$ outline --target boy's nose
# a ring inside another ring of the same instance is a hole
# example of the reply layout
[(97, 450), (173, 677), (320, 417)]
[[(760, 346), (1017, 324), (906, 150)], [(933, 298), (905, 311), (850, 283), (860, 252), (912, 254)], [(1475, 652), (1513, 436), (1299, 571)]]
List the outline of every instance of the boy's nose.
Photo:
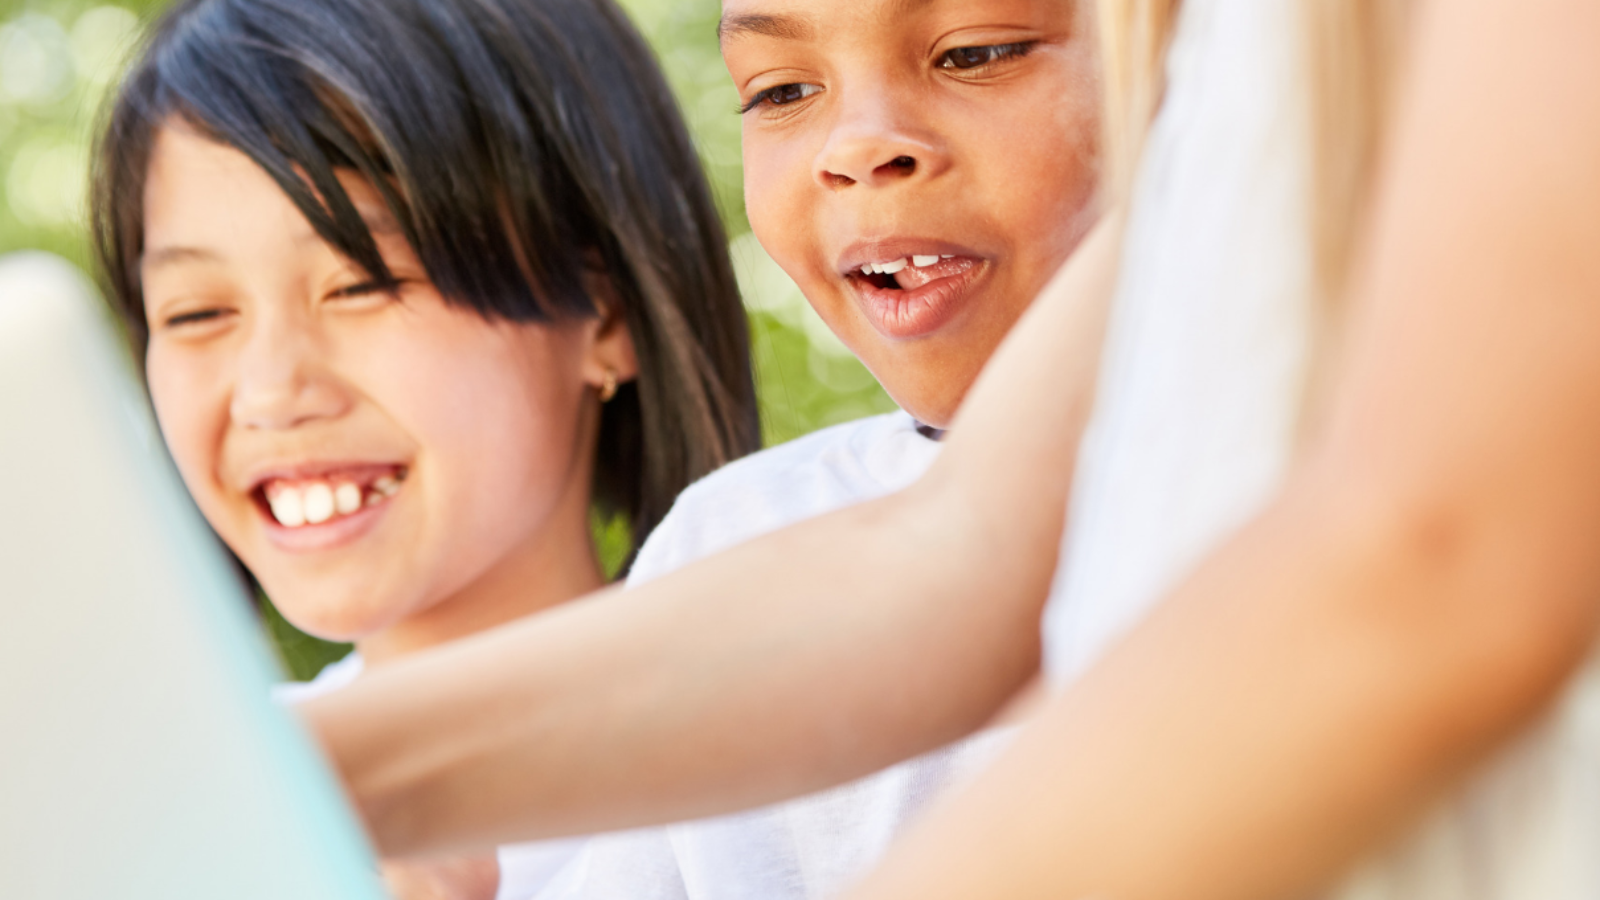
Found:
[(825, 189), (838, 190), (857, 184), (879, 186), (937, 175), (949, 163), (936, 135), (890, 114), (892, 104), (872, 104), (867, 108), (843, 111), (817, 157), (814, 169), (816, 179)]
[(316, 349), (306, 337), (262, 332), (251, 336), (240, 358), (230, 404), (230, 416), (235, 425), (247, 428), (269, 430), (290, 429), (314, 420), (338, 417), (345, 409), (349, 400), (317, 358)]

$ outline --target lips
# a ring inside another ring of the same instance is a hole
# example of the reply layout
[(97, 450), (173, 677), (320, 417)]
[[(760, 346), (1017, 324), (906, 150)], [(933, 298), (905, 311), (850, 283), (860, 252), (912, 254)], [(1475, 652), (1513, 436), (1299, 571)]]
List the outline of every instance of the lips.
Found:
[(363, 507), (375, 505), (397, 494), (407, 472), (402, 468), (371, 477), (347, 473), (335, 473), (329, 476), (307, 480), (270, 479), (261, 486), (260, 490), (274, 519), (282, 526), (292, 528), (321, 524), (336, 517), (352, 515)]
[(249, 494), (273, 543), (286, 550), (322, 549), (349, 542), (372, 526), (391, 500), (400, 493), (410, 470), (402, 464), (324, 463), (279, 467), (258, 472), (252, 479)]
[(965, 308), (975, 287), (991, 269), (990, 261), (973, 250), (943, 242), (918, 240), (859, 242), (841, 255), (841, 272), (870, 323), (883, 336), (894, 340), (929, 336), (943, 327)]

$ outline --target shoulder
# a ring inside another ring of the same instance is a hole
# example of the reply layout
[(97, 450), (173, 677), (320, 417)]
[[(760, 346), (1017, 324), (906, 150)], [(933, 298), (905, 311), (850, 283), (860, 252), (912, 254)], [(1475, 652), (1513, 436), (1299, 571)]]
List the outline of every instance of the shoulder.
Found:
[(721, 550), (792, 523), (891, 492), (913, 482), (936, 457), (938, 445), (917, 433), (914, 419), (901, 411), (833, 426), (733, 462), (688, 487), (642, 547), (629, 580), (637, 584)]

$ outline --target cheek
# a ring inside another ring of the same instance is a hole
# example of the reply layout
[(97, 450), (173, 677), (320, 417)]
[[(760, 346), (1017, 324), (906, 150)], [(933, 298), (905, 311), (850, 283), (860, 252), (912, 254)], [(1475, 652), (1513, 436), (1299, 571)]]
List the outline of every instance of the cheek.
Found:
[(442, 528), (452, 544), (496, 545), (514, 536), (522, 521), (549, 507), (566, 483), (577, 442), (577, 428), (583, 387), (576, 358), (560, 341), (542, 339), (538, 329), (529, 328), (529, 334), (510, 337), (470, 324), (478, 333), (382, 356), (387, 360), (406, 360), (404, 365), (388, 365), (386, 375), (373, 380), (387, 384), (384, 398), (374, 398), (419, 445), (418, 461)]
[(796, 133), (780, 139), (746, 128), (744, 135), (745, 206), (753, 233), (770, 256), (786, 271), (797, 273), (801, 269), (795, 264), (812, 256), (814, 242), (807, 225), (817, 219), (810, 206), (818, 195), (812, 186), (811, 161), (814, 157), (808, 146), (808, 136)]
[(206, 387), (220, 382), (193, 361), (155, 348), (147, 356), (146, 372), (152, 403), (163, 439), (187, 486), (197, 502), (203, 507), (207, 506), (214, 482), (212, 476), (218, 462), (218, 438), (226, 418), (226, 404), (217, 391)]
[(1101, 166), (1099, 148), (1101, 127), (1099, 85), (1093, 70), (1092, 55), (1084, 52), (1069, 53), (1061, 69), (1063, 82), (1073, 87), (1065, 93), (1042, 94), (1033, 102), (1051, 114), (1019, 121), (1016, 132), (1007, 143), (1016, 151), (1015, 163), (1030, 170), (1017, 180), (1019, 185), (1028, 187), (1033, 206), (1053, 213), (1058, 219), (1064, 213), (1070, 215), (1086, 204), (1098, 186)]
[(1004, 228), (1020, 239), (1014, 244), (1035, 289), (1065, 260), (1095, 218), (1098, 181), (1100, 175), (1098, 106), (1091, 89), (1094, 82), (1071, 73), (1070, 83), (1087, 85), (1081, 90), (1061, 97), (1035, 93), (1016, 98), (1017, 109), (1048, 110), (1049, 114), (991, 116), (984, 140), (971, 146), (983, 158), (977, 169), (986, 173), (988, 208), (1004, 211)]

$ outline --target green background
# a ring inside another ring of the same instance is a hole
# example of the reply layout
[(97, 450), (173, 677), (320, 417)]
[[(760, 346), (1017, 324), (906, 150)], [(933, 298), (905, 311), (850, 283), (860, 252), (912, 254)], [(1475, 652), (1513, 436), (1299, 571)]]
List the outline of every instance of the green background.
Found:
[[(776, 444), (826, 425), (892, 409), (891, 402), (862, 365), (825, 328), (790, 280), (768, 259), (750, 233), (743, 206), (737, 97), (718, 56), (715, 34), (717, 0), (621, 0), (655, 50), (675, 90), (709, 176), (731, 240), (731, 248), (749, 314), (766, 442)], [(0, 254), (27, 247), (53, 251), (89, 269), (82, 214), (88, 150), (96, 118), (143, 27), (166, 4), (128, 0), (115, 5), (79, 0), (0, 0)], [(263, 603), (264, 615), (290, 674), (304, 679), (345, 650), (298, 633)], [(615, 531), (601, 546), (616, 546)]]

